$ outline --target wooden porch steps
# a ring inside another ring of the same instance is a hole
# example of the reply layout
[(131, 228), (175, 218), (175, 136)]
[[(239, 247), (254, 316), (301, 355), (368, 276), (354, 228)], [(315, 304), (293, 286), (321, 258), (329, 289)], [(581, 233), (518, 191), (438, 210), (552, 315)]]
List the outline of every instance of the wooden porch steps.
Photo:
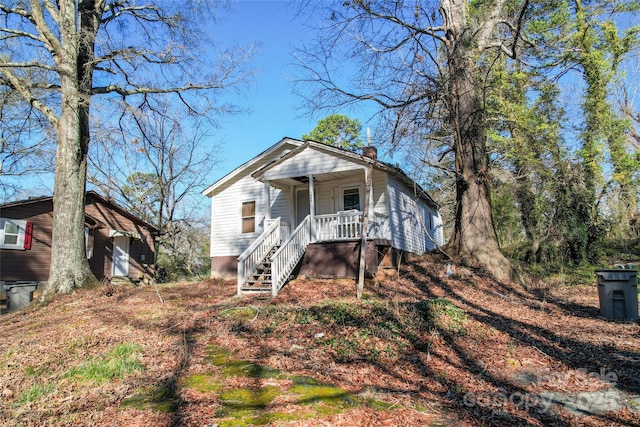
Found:
[(258, 293), (263, 294), (272, 292), (272, 284), (271, 265), (270, 258), (279, 248), (279, 246), (274, 246), (265, 256), (263, 260), (256, 268), (255, 272), (247, 280), (241, 288), (242, 294), (256, 294)]

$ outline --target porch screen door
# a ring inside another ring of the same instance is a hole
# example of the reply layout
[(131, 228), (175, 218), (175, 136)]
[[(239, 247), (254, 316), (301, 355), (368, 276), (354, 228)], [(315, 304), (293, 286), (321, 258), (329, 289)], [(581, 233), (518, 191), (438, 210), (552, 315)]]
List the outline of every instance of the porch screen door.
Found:
[(296, 225), (300, 224), (304, 219), (304, 218), (310, 214), (310, 208), (309, 189), (301, 189), (296, 191)]

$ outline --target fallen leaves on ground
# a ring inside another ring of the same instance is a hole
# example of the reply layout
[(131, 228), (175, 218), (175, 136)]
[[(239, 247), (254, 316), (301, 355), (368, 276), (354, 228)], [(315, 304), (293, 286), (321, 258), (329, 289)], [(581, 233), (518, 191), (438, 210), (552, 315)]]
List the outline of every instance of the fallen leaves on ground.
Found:
[[(318, 426), (473, 425), (638, 425), (640, 413), (630, 404), (609, 412), (576, 415), (560, 405), (541, 399), (545, 392), (572, 395), (615, 387), (631, 396), (640, 392), (640, 328), (637, 323), (601, 320), (595, 283), (559, 288), (541, 284), (523, 286), (499, 283), (471, 268), (459, 266), (453, 270), (435, 256), (424, 256), (396, 270), (383, 270), (366, 284), (364, 298), (356, 300), (353, 280), (292, 280), (275, 299), (253, 296), (235, 297), (235, 282), (220, 280), (159, 285), (160, 300), (154, 287), (117, 285), (108, 289), (80, 290), (74, 295), (60, 295), (49, 305), (1, 315), (0, 345), (0, 420), (3, 425), (69, 425), (186, 426), (262, 424)], [(134, 346), (142, 370), (123, 371), (106, 381), (71, 374), (92, 365), (108, 364), (107, 355), (126, 344)], [(334, 408), (331, 399), (307, 398), (294, 387), (297, 382), (311, 381), (319, 389), (342, 390), (346, 397)], [(235, 402), (245, 389), (253, 393), (251, 404)], [(222, 355), (231, 365), (217, 361)]]

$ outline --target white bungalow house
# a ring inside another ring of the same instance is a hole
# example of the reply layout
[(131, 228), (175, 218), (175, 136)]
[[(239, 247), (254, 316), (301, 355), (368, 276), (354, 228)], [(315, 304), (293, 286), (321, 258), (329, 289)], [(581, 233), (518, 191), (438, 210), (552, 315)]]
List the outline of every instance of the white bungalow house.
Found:
[(374, 274), (383, 257), (392, 257), (406, 253), (422, 254), (443, 244), (442, 221), (436, 203), (425, 191), (398, 168), (378, 160), (375, 147), (364, 147), (363, 155), (320, 143), (285, 138), (234, 170), (203, 191), (203, 195), (211, 198), (211, 276), (238, 277), (238, 294), (253, 292), (271, 292), (274, 297), (292, 275), (309, 275), (322, 278), (337, 277), (357, 277), (360, 248), (365, 247), (367, 274)]

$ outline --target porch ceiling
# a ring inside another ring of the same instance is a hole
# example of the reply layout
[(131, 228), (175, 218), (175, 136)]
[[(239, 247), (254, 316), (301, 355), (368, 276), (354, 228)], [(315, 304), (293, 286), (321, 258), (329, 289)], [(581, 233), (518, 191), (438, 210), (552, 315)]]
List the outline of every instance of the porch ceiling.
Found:
[[(356, 169), (352, 170), (335, 172), (314, 174), (313, 177), (315, 182), (323, 182), (327, 181), (347, 179), (349, 178), (364, 179), (364, 174), (363, 169)], [(269, 181), (270, 185), (277, 187), (285, 187), (283, 188), (294, 186), (307, 185), (309, 180), (308, 174), (307, 176), (296, 176), (281, 178)]]

